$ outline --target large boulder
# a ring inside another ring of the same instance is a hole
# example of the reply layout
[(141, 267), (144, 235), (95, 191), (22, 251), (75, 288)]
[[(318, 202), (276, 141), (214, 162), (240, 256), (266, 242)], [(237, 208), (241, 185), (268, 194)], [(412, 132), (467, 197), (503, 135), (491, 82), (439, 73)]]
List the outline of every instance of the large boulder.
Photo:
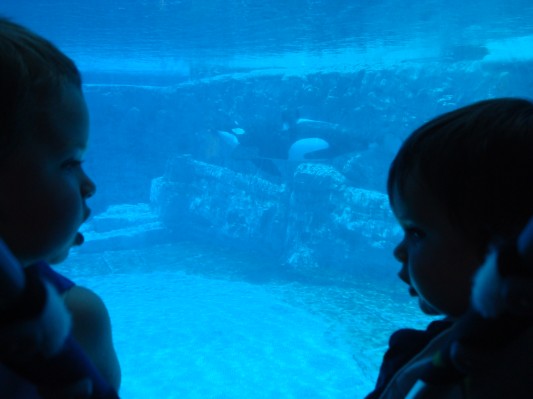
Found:
[(300, 270), (315, 270), (355, 271), (357, 262), (363, 255), (375, 259), (377, 255), (386, 257), (399, 231), (390, 212), (386, 195), (382, 193), (351, 186), (347, 178), (332, 166), (319, 163), (303, 163), (296, 167), (292, 178), (283, 184), (275, 184), (258, 176), (239, 173), (227, 168), (198, 161), (189, 155), (175, 157), (170, 161), (164, 175), (152, 181), (151, 202), (164, 224), (178, 237), (211, 240), (259, 251), (274, 257), (280, 257), (289, 267)]

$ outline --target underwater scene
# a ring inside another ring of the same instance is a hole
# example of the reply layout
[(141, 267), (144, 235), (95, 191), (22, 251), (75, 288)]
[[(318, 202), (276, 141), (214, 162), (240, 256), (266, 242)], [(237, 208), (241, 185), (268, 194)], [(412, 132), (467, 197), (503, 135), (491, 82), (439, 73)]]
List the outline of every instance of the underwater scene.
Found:
[(89, 203), (93, 214), (82, 229), (85, 240), (57, 270), (101, 295), (110, 310), (115, 343), (122, 368), (121, 398), (362, 398), (373, 389), (390, 334), (400, 327), (424, 328), (432, 319), (422, 313), (397, 276), (400, 266), (391, 253), (403, 235), (389, 208), (386, 186), (388, 167), (404, 138), (432, 117), (482, 99), (512, 96), (531, 98), (533, 87), (533, 4), (528, 0), (270, 0), (93, 0), (89, 2), (56, 0), (3, 0), (0, 13), (50, 39), (78, 64), (84, 79), (84, 91), (91, 115), (90, 147), (84, 166), (99, 189)]

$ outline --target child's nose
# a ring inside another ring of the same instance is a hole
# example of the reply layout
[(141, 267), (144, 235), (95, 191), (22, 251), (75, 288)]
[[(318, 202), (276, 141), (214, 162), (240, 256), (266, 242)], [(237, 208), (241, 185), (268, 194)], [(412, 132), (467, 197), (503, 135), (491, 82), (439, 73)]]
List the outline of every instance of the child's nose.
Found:
[(398, 274), (398, 275), (401, 280), (409, 285), (411, 285), (410, 280), (408, 269), (405, 263), (402, 263), (402, 266)]
[(96, 186), (94, 182), (86, 175), (85, 174), (85, 178), (82, 184), (81, 188), (82, 196), (86, 199), (91, 197), (95, 194), (96, 190)]
[(393, 252), (394, 257), (401, 263), (403, 264), (403, 263), (407, 262), (407, 250), (406, 252), (404, 241), (401, 241), (396, 247)]

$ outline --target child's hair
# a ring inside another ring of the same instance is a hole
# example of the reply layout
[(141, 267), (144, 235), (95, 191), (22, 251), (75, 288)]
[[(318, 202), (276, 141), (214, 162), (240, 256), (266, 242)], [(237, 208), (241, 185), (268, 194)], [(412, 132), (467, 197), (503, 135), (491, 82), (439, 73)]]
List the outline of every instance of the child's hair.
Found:
[(29, 134), (33, 126), (46, 125), (47, 121), (44, 117), (49, 111), (49, 107), (58, 102), (60, 98), (63, 86), (68, 83), (81, 89), (81, 76), (73, 61), (56, 48), (52, 43), (27, 29), (17, 24), (0, 17), (0, 160)]
[(452, 223), (479, 241), (483, 248), (497, 241), (510, 238), (521, 230), (533, 214), (533, 103), (524, 99), (503, 98), (483, 101), (444, 114), (428, 122), (416, 130), (406, 139), (391, 165), (387, 185), (389, 196), (393, 202), (394, 188), (402, 197), (407, 178), (416, 177), (420, 184), (443, 204)]

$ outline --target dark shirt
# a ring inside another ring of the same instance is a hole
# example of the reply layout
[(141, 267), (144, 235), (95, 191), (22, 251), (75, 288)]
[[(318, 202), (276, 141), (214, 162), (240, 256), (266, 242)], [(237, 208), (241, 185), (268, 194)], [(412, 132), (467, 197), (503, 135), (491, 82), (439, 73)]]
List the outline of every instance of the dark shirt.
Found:
[[(0, 398), (27, 399), (37, 399), (42, 397), (37, 392), (34, 385), (30, 383), (25, 379), (16, 374), (4, 365), (0, 363)], [(38, 262), (26, 268), (26, 273), (37, 274), (41, 279), (45, 279), (57, 289), (59, 293), (64, 293), (75, 285), (74, 282), (55, 271), (45, 262)]]
[(437, 320), (429, 324), (426, 330), (405, 329), (401, 329), (393, 333), (389, 340), (389, 347), (384, 356), (380, 369), (375, 389), (371, 393), (367, 395), (365, 399), (375, 399), (379, 398), (395, 374), (427, 345), (431, 340), (444, 331), (452, 326), (453, 322), (446, 320)]

